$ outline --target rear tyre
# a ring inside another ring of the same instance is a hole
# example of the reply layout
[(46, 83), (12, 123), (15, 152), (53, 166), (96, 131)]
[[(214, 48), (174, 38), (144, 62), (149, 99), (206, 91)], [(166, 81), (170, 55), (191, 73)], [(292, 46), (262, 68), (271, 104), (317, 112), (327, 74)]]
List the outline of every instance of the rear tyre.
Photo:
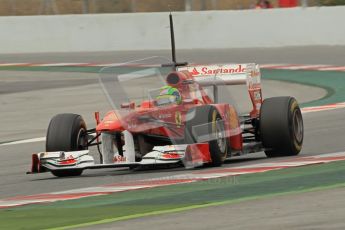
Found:
[(294, 97), (274, 97), (272, 98), (265, 99), (262, 105), (260, 115), (260, 132), (261, 138), (267, 157), (291, 156), (298, 155), (302, 148), (304, 132), (302, 115), (298, 103)]
[(212, 162), (211, 163), (212, 166), (221, 166), (230, 150), (230, 147), (228, 139), (225, 135), (225, 130), (224, 123), (219, 113), (215, 107), (208, 105), (193, 108), (189, 110), (186, 116), (185, 135), (185, 142), (188, 144), (198, 143), (198, 139), (197, 134), (193, 131), (193, 127), (201, 125), (205, 125), (206, 130), (203, 130), (203, 134), (208, 134), (214, 137), (209, 143), (209, 149), (211, 157)]
[[(46, 152), (59, 151), (76, 151), (83, 150), (87, 149), (87, 130), (85, 122), (81, 116), (76, 114), (58, 114), (52, 118), (48, 127), (46, 138)], [(81, 175), (83, 170), (60, 170), (52, 171), (52, 174), (59, 177), (72, 176), (77, 176)]]

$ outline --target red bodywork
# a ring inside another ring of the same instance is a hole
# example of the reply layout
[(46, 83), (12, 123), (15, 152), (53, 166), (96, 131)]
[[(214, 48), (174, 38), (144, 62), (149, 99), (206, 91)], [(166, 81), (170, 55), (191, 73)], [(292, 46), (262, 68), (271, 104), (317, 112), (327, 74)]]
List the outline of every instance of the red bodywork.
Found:
[[(126, 108), (125, 113), (124, 114), (123, 110), (119, 111), (114, 110), (107, 113), (102, 121), (100, 121), (96, 128), (97, 132), (120, 132), (127, 130), (133, 134), (142, 134), (160, 136), (172, 139), (184, 139), (184, 127), (187, 111), (194, 107), (208, 104), (215, 106), (223, 119), (228, 137), (229, 137), (232, 149), (237, 150), (242, 150), (242, 133), (237, 113), (231, 104), (215, 104), (199, 84), (194, 81), (194, 77), (187, 71), (182, 71), (180, 72), (173, 72), (168, 75), (166, 79), (167, 84), (178, 89), (182, 97), (182, 101), (180, 104), (176, 104), (165, 106), (156, 106), (154, 100), (141, 102), (137, 107), (133, 102), (122, 106)], [(156, 122), (148, 122), (142, 119), (144, 117), (149, 117), (168, 124), (173, 124), (169, 129)], [(254, 109), (252, 116), (258, 112)]]

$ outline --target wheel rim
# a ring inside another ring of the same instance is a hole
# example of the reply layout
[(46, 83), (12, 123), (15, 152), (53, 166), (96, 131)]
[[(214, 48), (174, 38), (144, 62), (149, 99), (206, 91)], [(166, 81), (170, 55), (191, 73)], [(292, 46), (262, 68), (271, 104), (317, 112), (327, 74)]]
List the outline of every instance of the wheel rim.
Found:
[(222, 120), (218, 119), (216, 121), (216, 130), (215, 132), (217, 144), (221, 152), (224, 153), (226, 152), (226, 141), (225, 137), (224, 128), (222, 124)]
[(85, 138), (86, 134), (86, 130), (83, 128), (81, 128), (78, 133), (77, 140), (77, 149), (80, 150), (85, 150), (87, 147), (87, 139)]
[(293, 120), (292, 118), (293, 124), (293, 130), (294, 136), (298, 143), (301, 143), (303, 139), (303, 125), (302, 116), (300, 110), (296, 109), (293, 114)]

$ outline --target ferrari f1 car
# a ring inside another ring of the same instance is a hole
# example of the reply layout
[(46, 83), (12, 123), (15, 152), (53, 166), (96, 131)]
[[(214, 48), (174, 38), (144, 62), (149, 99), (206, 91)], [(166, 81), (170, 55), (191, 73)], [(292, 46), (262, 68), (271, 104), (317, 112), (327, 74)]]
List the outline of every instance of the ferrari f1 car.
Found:
[[(289, 156), (297, 155), (301, 151), (303, 140), (303, 123), (301, 111), (297, 102), (293, 97), (276, 97), (263, 99), (262, 95), (259, 65), (253, 64), (236, 64), (190, 65), (186, 63), (177, 63), (175, 59), (174, 43), (172, 38), (173, 56), (173, 64), (147, 65), (147, 59), (144, 64), (140, 62), (102, 68), (100, 75), (100, 82), (112, 108), (101, 120), (99, 113), (95, 112), (96, 128), (88, 129), (82, 116), (68, 113), (58, 114), (51, 119), (46, 135), (46, 151), (32, 155), (32, 174), (49, 171), (56, 176), (78, 176), (86, 169), (126, 167), (131, 168), (156, 165), (184, 165), (187, 169), (203, 166), (221, 166), (224, 161), (235, 156), (255, 152), (264, 151), (268, 157)], [(238, 113), (235, 106), (228, 101), (220, 99), (231, 93), (231, 87), (244, 84), (252, 108), (245, 114)], [(95, 145), (100, 157), (97, 161), (88, 151)], [(225, 87), (227, 92), (221, 92)]]

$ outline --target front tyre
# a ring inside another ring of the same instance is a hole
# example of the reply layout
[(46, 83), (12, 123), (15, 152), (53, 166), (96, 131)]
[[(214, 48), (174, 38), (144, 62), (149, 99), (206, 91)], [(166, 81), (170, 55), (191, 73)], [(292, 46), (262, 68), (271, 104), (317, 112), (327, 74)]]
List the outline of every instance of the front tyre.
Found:
[[(52, 118), (48, 127), (46, 138), (46, 152), (63, 151), (76, 151), (83, 150), (87, 149), (87, 130), (85, 122), (81, 116), (76, 114), (65, 113), (67, 114), (58, 114)], [(82, 169), (57, 170), (52, 172), (52, 174), (59, 177), (72, 176), (78, 176), (82, 174)]]
[[(193, 108), (189, 110), (186, 116), (185, 133), (185, 142), (188, 144), (198, 143), (198, 135), (205, 135), (210, 136), (212, 140), (208, 141), (209, 145), (209, 150), (212, 162), (211, 163), (212, 166), (221, 166), (230, 150), (230, 147), (228, 139), (225, 134), (225, 130), (224, 123), (221, 116), (215, 107), (208, 105), (204, 106), (200, 106)], [(194, 132), (192, 127), (202, 127), (202, 134)]]
[(87, 149), (87, 130), (85, 122), (81, 116), (76, 114), (71, 114), (65, 113), (67, 114), (58, 114), (52, 118), (48, 127), (46, 138), (46, 152), (59, 151), (76, 151), (83, 150)]
[(57, 177), (65, 177), (80, 176), (82, 174), (83, 170), (81, 169), (72, 169), (74, 170), (68, 169), (64, 169), (66, 170), (59, 170), (51, 171), (52, 174)]
[(262, 105), (260, 115), (260, 131), (262, 143), (267, 157), (291, 156), (298, 155), (300, 152), (302, 147), (304, 134), (303, 120), (300, 108), (296, 99), (292, 97), (274, 97), (265, 99)]

